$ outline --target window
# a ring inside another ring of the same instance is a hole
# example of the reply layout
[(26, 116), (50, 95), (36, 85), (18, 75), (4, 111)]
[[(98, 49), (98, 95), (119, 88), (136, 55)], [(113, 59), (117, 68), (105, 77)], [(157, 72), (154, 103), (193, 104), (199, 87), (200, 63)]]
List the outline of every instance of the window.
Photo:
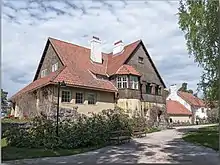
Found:
[(201, 112), (204, 113), (204, 108), (201, 108)]
[(117, 79), (117, 87), (120, 88), (128, 88), (128, 80), (127, 76), (118, 76)]
[(88, 104), (95, 104), (96, 102), (96, 95), (93, 93), (88, 93)]
[(144, 60), (143, 57), (138, 57), (138, 62), (142, 64), (144, 63), (143, 60)]
[(155, 90), (155, 95), (162, 95), (161, 91), (161, 87), (158, 85), (156, 85)]
[(151, 83), (147, 83), (146, 88), (146, 92), (147, 94), (151, 94), (152, 92), (152, 88)]
[(56, 63), (52, 65), (52, 72), (56, 72), (54, 71), (58, 70), (58, 63)]
[(61, 103), (62, 102), (70, 102), (71, 100), (71, 92), (67, 90), (66, 90), (62, 91)]
[(131, 88), (134, 89), (138, 89), (139, 82), (138, 81), (138, 77), (136, 76), (132, 76), (130, 77), (131, 79)]
[(41, 71), (41, 77), (45, 77), (47, 73), (47, 69), (45, 69)]
[(83, 93), (76, 93), (76, 99), (75, 103), (78, 104), (83, 104)]

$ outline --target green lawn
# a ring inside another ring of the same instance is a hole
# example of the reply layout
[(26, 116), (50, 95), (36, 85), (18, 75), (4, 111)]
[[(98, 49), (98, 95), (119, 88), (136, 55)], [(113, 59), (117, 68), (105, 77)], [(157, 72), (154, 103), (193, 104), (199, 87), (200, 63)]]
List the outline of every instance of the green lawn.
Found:
[(21, 159), (35, 158), (44, 157), (49, 157), (64, 156), (78, 154), (84, 152), (90, 151), (96, 149), (101, 148), (101, 146), (97, 147), (84, 148), (78, 149), (70, 149), (72, 150), (64, 149), (52, 150), (38, 149), (20, 148), (13, 147), (7, 146), (7, 143), (5, 139), (2, 139), (1, 141), (2, 155), (2, 159), (3, 161)]
[(218, 139), (219, 137), (218, 126), (213, 126), (209, 127), (205, 127), (201, 128), (194, 132), (190, 132), (186, 134), (183, 138), (185, 141), (194, 143), (200, 145), (201, 145), (212, 148), (215, 150), (216, 150), (220, 149), (218, 147), (219, 144)]

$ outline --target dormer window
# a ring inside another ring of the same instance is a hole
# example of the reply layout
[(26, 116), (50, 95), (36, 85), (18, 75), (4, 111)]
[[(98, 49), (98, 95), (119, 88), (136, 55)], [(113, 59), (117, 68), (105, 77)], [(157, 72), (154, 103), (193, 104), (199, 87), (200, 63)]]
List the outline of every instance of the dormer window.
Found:
[(137, 76), (130, 76), (131, 88), (134, 89), (138, 89), (139, 88), (138, 85), (139, 85), (138, 78)]
[(52, 65), (52, 72), (56, 72), (54, 71), (58, 70), (58, 63), (56, 63)]
[(41, 71), (41, 77), (45, 77), (47, 73), (47, 69), (45, 69)]
[(117, 79), (117, 88), (128, 88), (128, 78), (125, 74), (124, 76), (118, 76)]

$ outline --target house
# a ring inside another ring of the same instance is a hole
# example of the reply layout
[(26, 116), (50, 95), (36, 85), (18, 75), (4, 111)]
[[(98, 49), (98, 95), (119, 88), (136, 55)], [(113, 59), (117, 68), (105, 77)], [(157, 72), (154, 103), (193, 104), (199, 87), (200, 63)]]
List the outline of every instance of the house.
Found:
[(169, 115), (169, 119), (171, 119), (172, 123), (184, 122), (185, 123), (191, 123), (192, 114), (193, 113), (189, 110), (183, 105), (179, 102), (175, 100), (167, 100), (166, 103), (167, 114)]
[(207, 119), (207, 111), (208, 109), (203, 100), (197, 97), (190, 93), (179, 91), (177, 90), (181, 87), (179, 87), (175, 84), (170, 86), (170, 93), (167, 98), (167, 111), (173, 121), (186, 122), (191, 121), (189, 122), (196, 123), (194, 122), (198, 119)]
[(59, 101), (60, 107), (73, 109), (72, 108), (77, 107), (77, 111), (87, 115), (92, 112), (99, 112), (105, 109), (113, 109), (117, 106), (127, 111), (127, 113), (132, 114), (138, 113), (149, 117), (150, 110), (152, 106), (165, 107), (166, 101), (164, 94), (164, 90), (166, 87), (146, 48), (141, 40), (139, 40), (125, 46), (121, 40), (114, 43), (113, 51), (110, 53), (106, 53), (102, 52), (102, 41), (97, 37), (93, 37), (90, 42), (90, 48), (88, 48), (52, 38), (48, 38), (43, 53), (32, 82), (17, 93), (10, 99), (13, 101), (13, 114), (17, 117), (21, 117), (25, 115), (32, 116), (38, 115), (42, 111), (48, 113), (57, 106), (58, 94), (58, 82), (64, 82), (66, 87), (61, 87)]

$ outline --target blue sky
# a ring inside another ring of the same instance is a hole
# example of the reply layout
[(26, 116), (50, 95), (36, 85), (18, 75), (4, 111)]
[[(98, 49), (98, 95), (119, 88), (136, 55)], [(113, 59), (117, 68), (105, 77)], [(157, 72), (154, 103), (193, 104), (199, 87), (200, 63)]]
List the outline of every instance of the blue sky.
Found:
[(193, 57), (189, 57), (185, 43), (184, 34), (178, 29), (178, 17), (176, 14), (178, 10), (178, 1), (126, 1), (122, 0), (114, 1), (102, 1), (98, 0), (94, 1), (52, 0), (37, 1), (31, 0), (4, 0), (2, 8), (3, 12), (2, 21), (3, 35), (2, 39), (3, 43), (2, 58), (2, 86), (4, 90), (9, 91), (9, 97), (32, 81), (44, 48), (47, 38), (52, 37), (88, 47), (89, 41), (93, 35), (99, 37), (103, 43), (103, 51), (108, 52), (112, 51), (114, 42), (121, 39), (126, 44), (130, 43), (141, 38), (167, 86), (175, 83), (179, 84), (183, 82), (187, 82), (189, 88), (196, 90), (202, 71), (194, 61)]

